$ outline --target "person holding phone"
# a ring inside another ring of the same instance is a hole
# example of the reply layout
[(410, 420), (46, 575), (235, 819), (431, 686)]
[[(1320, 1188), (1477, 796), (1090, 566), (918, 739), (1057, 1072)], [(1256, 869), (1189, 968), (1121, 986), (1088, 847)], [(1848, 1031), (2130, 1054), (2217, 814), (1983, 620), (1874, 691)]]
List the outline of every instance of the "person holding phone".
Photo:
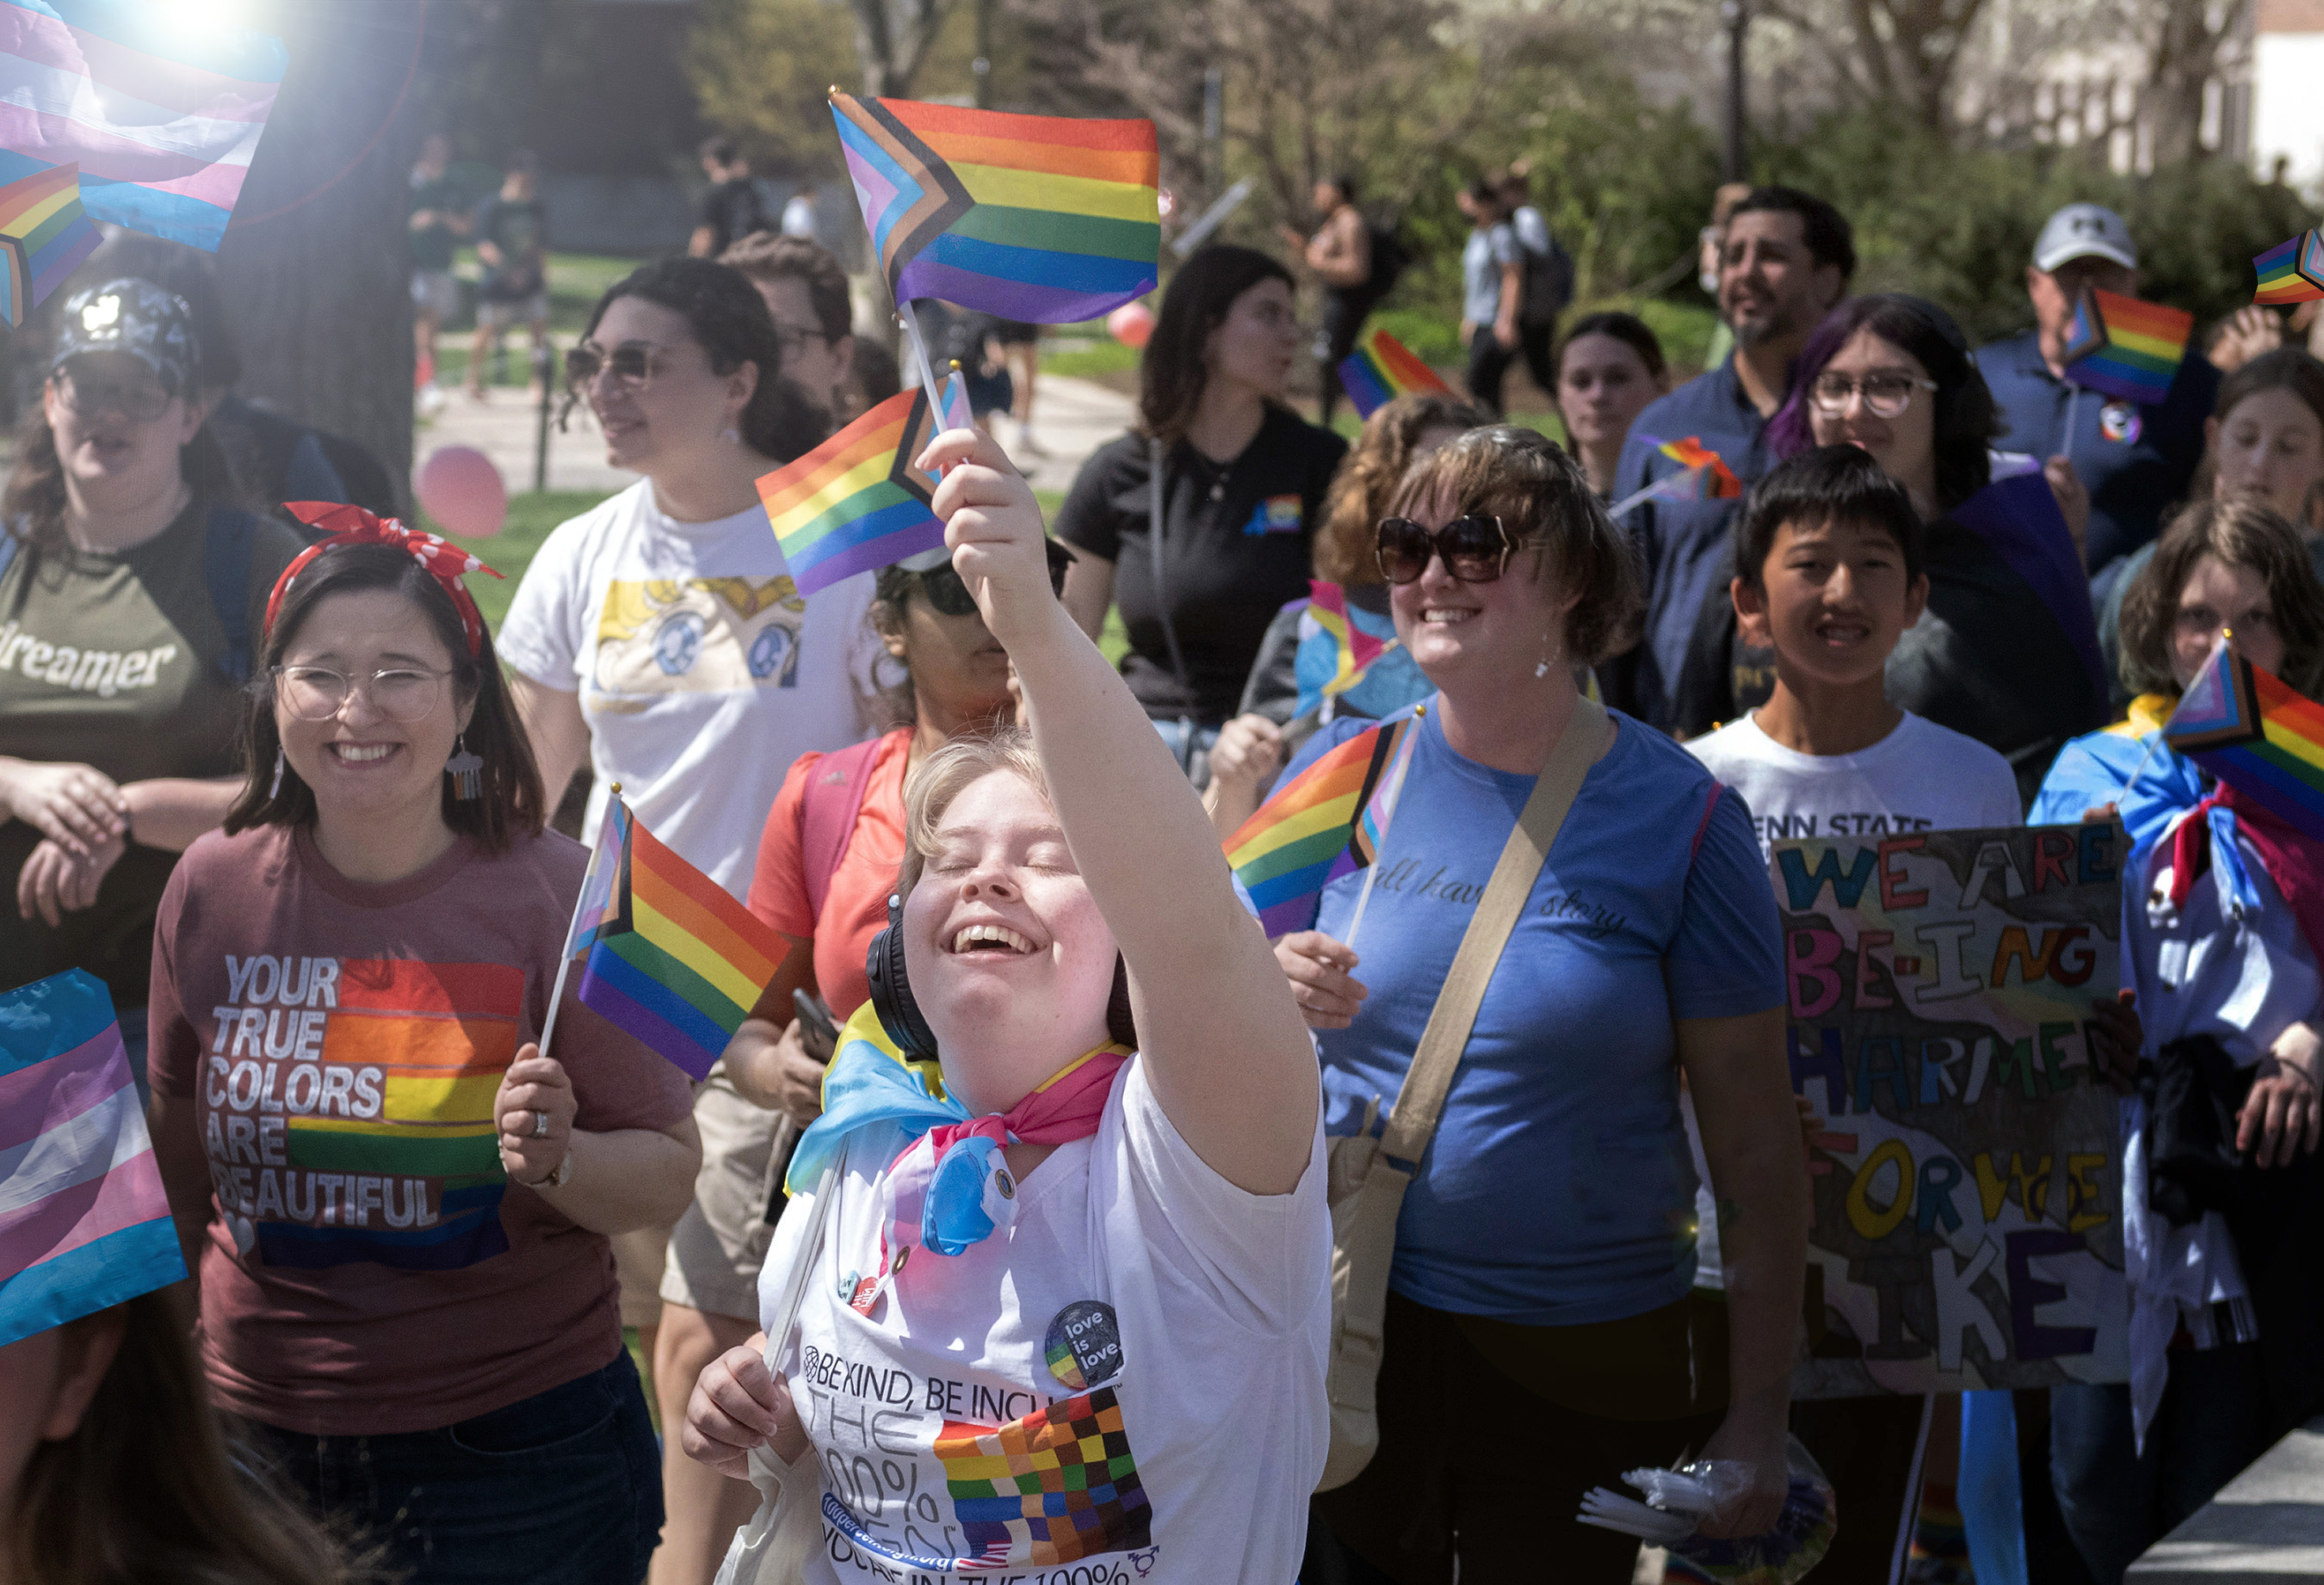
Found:
[[(956, 734), (1007, 723), (1013, 714), (1008, 656), (988, 630), (945, 550), (935, 549), (879, 571), (869, 616), (885, 649), (893, 730), (844, 750), (799, 755), (785, 777), (761, 834), (745, 904), (790, 941), (792, 952), (724, 1055), (728, 1086), (707, 1086), (696, 1102), (738, 1129), (764, 1126), (770, 1110), (779, 1115), (774, 1147), (763, 1156), (706, 1156), (696, 1199), (671, 1235), (673, 1260), (733, 1266), (747, 1294), (765, 1260), (783, 1201), (779, 1188), (798, 1133), (820, 1114), (823, 1075), (841, 1024), (867, 1000), (866, 948), (885, 920), (905, 843), (903, 787), (909, 769)], [(665, 1449), (665, 1493), (670, 1514), (660, 1554), (669, 1580), (707, 1580), (756, 1499), (752, 1489), (682, 1455), (674, 1437)], [(657, 1371), (665, 1425), (678, 1424), (699, 1370), (756, 1330), (755, 1317), (704, 1311), (686, 1335), (716, 1340), (690, 1369)], [(1052, 586), (1061, 589), (1070, 553), (1054, 540), (1048, 546)]]

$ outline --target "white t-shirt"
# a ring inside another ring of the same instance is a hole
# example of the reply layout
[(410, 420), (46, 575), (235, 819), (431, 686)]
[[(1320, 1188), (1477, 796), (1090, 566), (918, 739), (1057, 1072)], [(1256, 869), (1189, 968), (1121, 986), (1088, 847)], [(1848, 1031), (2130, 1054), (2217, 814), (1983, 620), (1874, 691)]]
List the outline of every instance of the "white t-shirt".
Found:
[(546, 687), (579, 693), (595, 778), (583, 836), (595, 842), (611, 782), (622, 782), (623, 799), (658, 838), (738, 897), (747, 887), (763, 825), (788, 769), (801, 753), (845, 747), (871, 728), (875, 666), (884, 651), (867, 619), (875, 575), (862, 573), (801, 600), (762, 508), (706, 522), (679, 522), (659, 509), (650, 481), (641, 481), (553, 530), (527, 570), (496, 642), (515, 670)]
[[(1321, 1121), (1305, 1175), (1292, 1194), (1260, 1197), (1234, 1187), (1201, 1160), (1164, 1114), (1136, 1057), (1117, 1074), (1095, 1135), (1060, 1147), (1015, 1186), (1015, 1222), (954, 1258), (918, 1249), (861, 1314), (842, 1295), (880, 1266), (878, 1180), (907, 1141), (900, 1129), (868, 1129), (850, 1141), (794, 1341), (776, 1352), (822, 1467), (822, 1541), (806, 1572), (809, 1584), (879, 1580), (946, 1585), (1002, 1577), (1032, 1585), (1133, 1585), (1144, 1580), (1291, 1585), (1302, 1558), (1308, 1500), (1327, 1453), (1331, 1245)], [(808, 1216), (783, 1217), (761, 1280), (761, 1323), (772, 1331), (783, 1278), (798, 1258)]]
[[(1738, 792), (1747, 806), (1764, 855), (1775, 839), (1849, 836), (2020, 825), (2024, 818), (2015, 775), (2000, 753), (1968, 737), (1907, 712), (1886, 739), (1852, 755), (1815, 756), (1790, 750), (1766, 736), (1750, 714), (1685, 746), (1724, 784)], [(1723, 1286), (1714, 1197), (1690, 1095), (1682, 1107), (1700, 1181), (1697, 1193), (1698, 1287)]]

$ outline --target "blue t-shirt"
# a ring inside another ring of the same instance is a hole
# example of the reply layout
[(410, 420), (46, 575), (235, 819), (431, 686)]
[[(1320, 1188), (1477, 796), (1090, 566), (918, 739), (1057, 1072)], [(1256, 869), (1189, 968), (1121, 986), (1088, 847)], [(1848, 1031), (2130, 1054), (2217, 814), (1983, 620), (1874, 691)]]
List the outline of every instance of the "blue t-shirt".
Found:
[[(1978, 348), (1975, 355), (2007, 429), (1997, 444), (2043, 459), (2064, 452), (2091, 497), (2085, 559), (2092, 575), (2156, 538), (2163, 510), (2182, 500), (2205, 449), (2204, 424), (2215, 403), (2220, 374), (2200, 353), (2189, 352), (2163, 402), (2142, 407), (2083, 390), (2077, 402), (2073, 387), (2051, 373), (2041, 355), (2037, 332), (2032, 331)], [(2064, 432), (2070, 409), (2075, 421), (2070, 438)]]
[[(1634, 1316), (1684, 1296), (1694, 1272), (1694, 1173), (1680, 1117), (1673, 1018), (1736, 1016), (1780, 1006), (1784, 995), (1777, 909), (1746, 809), (1681, 747), (1617, 712), (1615, 745), (1587, 775), (1489, 983), (1435, 1134), (1403, 1203), (1391, 1286), (1425, 1306), (1543, 1325), (1584, 1324)], [(1320, 1034), (1328, 1134), (1354, 1135), (1371, 1098), (1391, 1109), (1466, 927), (1536, 779), (1488, 769), (1452, 751), (1434, 710), (1425, 715), (1355, 948), (1369, 996), (1351, 1028)], [(1314, 928), (1342, 939), (1363, 882), (1360, 870), (1325, 889)], [(1302, 749), (1288, 775), (1373, 723), (1328, 723)]]
[[(1667, 731), (1671, 727), (1675, 690), (1701, 611), (1715, 592), (1723, 600), (1729, 559), (1729, 534), (1739, 499), (1657, 498), (1625, 512), (1621, 524), (1639, 552), (1647, 579), (1646, 629), (1636, 677), (1636, 705), (1649, 723)], [(1727, 361), (1654, 401), (1635, 419), (1617, 471), (1614, 496), (1617, 502), (1682, 469), (1654, 445), (1693, 437), (1720, 456), (1747, 490), (1777, 465), (1765, 440), (1766, 421), (1745, 392), (1730, 357)]]

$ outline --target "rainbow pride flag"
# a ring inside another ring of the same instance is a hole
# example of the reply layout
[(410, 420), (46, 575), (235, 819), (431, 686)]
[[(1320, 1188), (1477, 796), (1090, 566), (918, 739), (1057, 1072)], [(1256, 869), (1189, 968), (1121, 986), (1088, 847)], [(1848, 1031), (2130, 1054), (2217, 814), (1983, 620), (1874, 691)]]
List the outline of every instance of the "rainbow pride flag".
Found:
[(2156, 404), (2165, 398), (2183, 359), (2194, 324), (2191, 313), (2091, 288), (2077, 301), (2062, 358), (2064, 379), (2077, 385), (2140, 405)]
[(1742, 495), (1741, 483), (1718, 453), (1703, 446), (1697, 436), (1667, 441), (1643, 433), (1638, 438), (1655, 447), (1659, 453), (1690, 473), (1699, 473), (1703, 480), (1702, 493), (1704, 499), (1734, 499)]
[(625, 808), (616, 816), (613, 797), (576, 910), (574, 938), (586, 937), (586, 955), (577, 999), (697, 1080), (704, 1078), (773, 978), (788, 948), (781, 937), (724, 889), (653, 837)]
[(1364, 730), (1321, 755), (1299, 776), (1283, 786), (1224, 843), (1228, 861), (1269, 937), (1311, 926), (1317, 900), (1326, 885), (1372, 862), (1391, 810), (1374, 806), (1392, 784), (1392, 762), (1410, 751), (1417, 722), (1409, 718)]
[(70, 970), (0, 996), (0, 1347), (182, 1279), (187, 1273), (117, 1023), (103, 983), (80, 970)]
[(901, 392), (873, 408), (811, 452), (757, 481), (761, 499), (799, 594), (805, 596), (856, 573), (888, 565), (944, 544), (944, 527), (930, 510), (935, 480), (909, 465), (937, 431), (972, 425), (963, 382), (955, 371), (944, 388), (945, 414), (942, 423), (931, 423), (924, 392)]
[(1152, 122), (1034, 116), (834, 93), (831, 102), (846, 162), (875, 255), (896, 302), (934, 298), (1009, 318), (1037, 323), (1074, 323), (1099, 317), (1152, 290), (1158, 281), (1158, 144)]
[(56, 167), (77, 166), (82, 202), (91, 218), (215, 252), (221, 243), (289, 63), (280, 38), (196, 17), (181, 0), (0, 0), (0, 183), (14, 182)]
[(2324, 298), (2324, 231), (2311, 229), (2276, 245), (2254, 257), (2256, 282), (2254, 302), (2280, 307)]
[(87, 216), (81, 201), (76, 166), (66, 163), (0, 187), (0, 250), (5, 253), (6, 275), (0, 286), (0, 316), (14, 328), (101, 244), (102, 236)]
[(2284, 819), (2313, 839), (2324, 841), (2324, 708), (2241, 656), (2223, 640), (2188, 687), (2163, 729), (2165, 742), (2245, 796)]
[(1374, 328), (1360, 338), (1355, 350), (1337, 366), (1342, 385), (1361, 418), (1368, 419), (1379, 409), (1398, 397), (1425, 391), (1452, 394), (1450, 385), (1385, 329)]

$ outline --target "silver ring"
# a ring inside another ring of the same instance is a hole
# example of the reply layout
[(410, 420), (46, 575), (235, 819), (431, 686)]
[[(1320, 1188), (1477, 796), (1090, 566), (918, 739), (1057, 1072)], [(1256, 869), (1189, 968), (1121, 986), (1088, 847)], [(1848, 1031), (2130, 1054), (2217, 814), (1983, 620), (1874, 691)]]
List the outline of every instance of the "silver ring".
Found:
[(544, 1110), (536, 1109), (533, 1113), (535, 1120), (531, 1137), (535, 1138), (543, 1138), (548, 1137), (549, 1132), (549, 1116)]

